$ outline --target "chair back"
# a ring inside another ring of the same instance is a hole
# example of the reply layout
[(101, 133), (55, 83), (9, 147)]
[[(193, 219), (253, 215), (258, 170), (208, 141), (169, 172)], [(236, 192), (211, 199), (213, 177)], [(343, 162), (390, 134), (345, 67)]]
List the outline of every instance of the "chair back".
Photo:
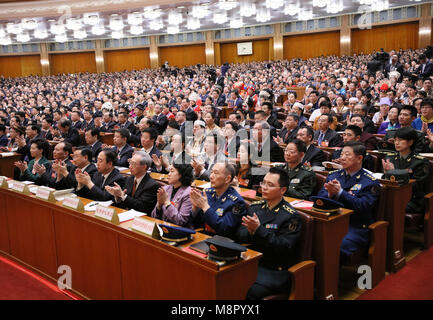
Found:
[(433, 192), (433, 160), (429, 160), (429, 173), (427, 178), (425, 182), (425, 187), (424, 189), (426, 194)]
[(316, 176), (316, 183), (315, 187), (313, 191), (313, 195), (317, 195), (318, 193), (321, 189), (326, 181), (327, 177), (326, 176), (316, 172), (315, 174)]
[(298, 250), (297, 254), (298, 262), (301, 261), (310, 260), (312, 255), (312, 250), (314, 219), (313, 217), (301, 211), (297, 211), (302, 221), (302, 225), (301, 236), (298, 243)]
[(387, 186), (382, 184), (380, 184), (380, 188), (379, 201), (375, 208), (374, 213), (374, 217), (376, 221), (383, 221), (385, 217), (386, 196), (386, 190)]

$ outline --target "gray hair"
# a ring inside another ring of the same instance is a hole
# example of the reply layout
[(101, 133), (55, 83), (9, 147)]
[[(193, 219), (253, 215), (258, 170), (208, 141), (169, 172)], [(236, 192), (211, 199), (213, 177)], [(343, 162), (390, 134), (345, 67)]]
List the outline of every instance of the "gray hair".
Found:
[(133, 154), (138, 155), (139, 155), (141, 159), (140, 160), (140, 165), (146, 165), (148, 169), (151, 167), (153, 161), (149, 154), (143, 151), (137, 151)]

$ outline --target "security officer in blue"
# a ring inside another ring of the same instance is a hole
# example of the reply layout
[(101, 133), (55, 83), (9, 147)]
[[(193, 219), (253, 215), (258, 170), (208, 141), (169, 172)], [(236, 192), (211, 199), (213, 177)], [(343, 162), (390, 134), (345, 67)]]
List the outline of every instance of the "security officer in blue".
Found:
[(302, 222), (301, 218), (297, 212), (283, 197), (286, 192), (290, 181), (287, 171), (280, 167), (272, 167), (264, 178), (261, 184), (263, 200), (253, 203), (248, 210), (248, 215), (242, 218), (242, 225), (238, 230), (236, 235), (238, 243), (251, 243), (251, 249), (263, 253), (262, 259), (259, 261), (258, 274), (255, 282), (248, 291), (246, 298), (249, 300), (257, 300), (271, 295), (290, 292), (291, 283), (288, 268), (298, 262), (297, 248), (302, 229)]
[(360, 142), (351, 141), (345, 144), (340, 157), (343, 168), (339, 170), (330, 172), (324, 185), (317, 195), (320, 197), (329, 198), (337, 201), (343, 204), (344, 208), (351, 209), (354, 211), (350, 218), (349, 231), (344, 238), (341, 247), (342, 258), (345, 259), (344, 255), (349, 255), (361, 247), (368, 246), (370, 237), (368, 226), (375, 221), (374, 213), (380, 194), (380, 184), (369, 172), (362, 168), (363, 160), (366, 154), (366, 147)]
[(193, 223), (195, 227), (200, 227), (204, 226), (206, 233), (213, 235), (217, 234), (223, 236), (233, 239), (236, 231), (241, 224), (242, 218), (246, 213), (246, 205), (244, 200), (234, 188), (230, 185), (235, 175), (235, 170), (232, 164), (224, 163), (217, 163), (213, 166), (210, 178), (211, 188), (206, 189), (202, 192), (196, 189), (192, 189), (190, 195), (192, 206), (192, 213)]

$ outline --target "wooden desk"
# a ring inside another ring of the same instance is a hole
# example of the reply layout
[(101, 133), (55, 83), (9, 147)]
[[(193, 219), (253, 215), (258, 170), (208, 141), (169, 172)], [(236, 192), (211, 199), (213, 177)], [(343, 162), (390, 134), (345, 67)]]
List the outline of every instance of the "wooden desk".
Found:
[(6, 176), (10, 178), (14, 178), (14, 169), (15, 167), (14, 162), (18, 161), (20, 160), (22, 155), (16, 152), (12, 155), (2, 156), (0, 152), (0, 176)]
[[(249, 250), (243, 254), (243, 259), (221, 268), (214, 262), (182, 250), (184, 246), (174, 247), (162, 242), (129, 230), (130, 222), (124, 222), (118, 226), (93, 217), (93, 213), (82, 213), (63, 207), (58, 203), (51, 203), (6, 189), (0, 188), (0, 203), (5, 204), (0, 207), (0, 253), (25, 265), (49, 279), (56, 282), (60, 275), (56, 273), (60, 265), (70, 265), (72, 272), (72, 291), (86, 298), (99, 299), (244, 299), (248, 289), (256, 279), (258, 262), (262, 254)], [(189, 244), (202, 240), (209, 236), (197, 233)], [(84, 204), (90, 200), (83, 199)], [(146, 217), (157, 222), (161, 221)], [(118, 212), (124, 211), (116, 208)]]
[[(338, 299), (338, 287), (340, 263), (340, 248), (343, 238), (347, 234), (349, 225), (349, 218), (353, 211), (348, 209), (341, 208), (339, 214), (327, 216), (321, 214), (315, 213), (310, 210), (298, 209), (314, 217), (313, 251), (311, 259), (317, 261), (316, 274), (317, 299)], [(284, 198), (290, 202), (298, 199), (288, 197)]]
[(386, 267), (388, 272), (396, 272), (404, 266), (406, 262), (403, 250), (403, 240), (405, 221), (405, 213), (406, 207), (412, 196), (412, 186), (415, 181), (411, 179), (408, 184), (402, 186), (387, 180), (379, 180), (382, 184), (387, 186), (385, 194), (386, 201), (385, 208), (385, 220), (389, 222), (387, 234), (387, 263)]
[(111, 145), (109, 146), (114, 145), (113, 139), (114, 135), (114, 133), (110, 132), (101, 132), (100, 135), (100, 141), (103, 143), (101, 144)]

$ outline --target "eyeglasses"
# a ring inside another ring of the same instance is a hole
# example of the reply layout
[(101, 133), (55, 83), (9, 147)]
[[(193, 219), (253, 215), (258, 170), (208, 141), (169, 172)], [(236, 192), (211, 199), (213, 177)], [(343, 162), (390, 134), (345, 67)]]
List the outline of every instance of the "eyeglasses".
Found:
[(263, 189), (263, 187), (270, 188), (280, 188), (280, 186), (276, 186), (270, 183), (264, 182), (260, 182), (260, 185)]

